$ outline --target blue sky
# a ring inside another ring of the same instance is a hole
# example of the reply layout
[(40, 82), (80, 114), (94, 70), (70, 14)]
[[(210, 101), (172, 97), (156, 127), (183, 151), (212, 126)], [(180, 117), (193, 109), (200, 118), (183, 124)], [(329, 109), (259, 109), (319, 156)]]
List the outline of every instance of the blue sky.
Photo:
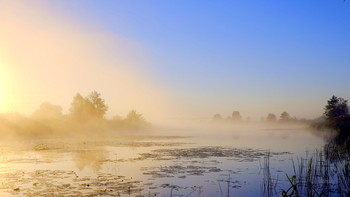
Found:
[(210, 116), (215, 113), (229, 114), (234, 110), (239, 110), (243, 115), (259, 118), (270, 112), (279, 113), (285, 110), (299, 117), (315, 117), (322, 113), (322, 109), (327, 99), (333, 94), (350, 99), (349, 85), (350, 81), (350, 2), (338, 0), (274, 0), (262, 1), (258, 0), (210, 1), (191, 1), (187, 0), (171, 1), (158, 0), (82, 1), (55, 1), (48, 2), (46, 8), (63, 17), (72, 18), (88, 26), (93, 24), (100, 31), (118, 35), (139, 44), (144, 50), (150, 61), (138, 68), (154, 83), (167, 90), (174, 101), (193, 112), (191, 116)]

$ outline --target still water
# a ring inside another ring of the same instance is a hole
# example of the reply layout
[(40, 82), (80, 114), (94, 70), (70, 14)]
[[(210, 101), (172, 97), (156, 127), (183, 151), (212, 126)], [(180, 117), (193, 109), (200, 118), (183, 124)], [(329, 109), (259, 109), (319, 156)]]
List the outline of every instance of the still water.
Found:
[(2, 142), (0, 152), (0, 196), (135, 196), (139, 197), (158, 196), (218, 197), (239, 196), (262, 196), (264, 157), (268, 151), (270, 155), (270, 165), (273, 176), (282, 181), (275, 189), (280, 190), (285, 189), (286, 174), (293, 174), (292, 167), (292, 160), (296, 160), (313, 153), (316, 149), (320, 149), (324, 143), (322, 139), (314, 135), (306, 129), (301, 127), (279, 128), (247, 127), (238, 129), (186, 130), (180, 130), (148, 132), (141, 135), (106, 137), (92, 137), (41, 139), (21, 139)]

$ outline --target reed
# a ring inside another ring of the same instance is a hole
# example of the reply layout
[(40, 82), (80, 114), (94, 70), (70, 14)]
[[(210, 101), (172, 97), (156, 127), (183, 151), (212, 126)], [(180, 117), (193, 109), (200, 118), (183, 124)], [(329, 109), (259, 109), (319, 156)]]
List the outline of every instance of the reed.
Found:
[[(265, 155), (263, 171), (264, 169), (263, 186), (264, 196), (300, 197), (331, 197), (336, 196), (345, 197), (350, 196), (350, 158), (349, 154), (337, 154), (340, 152), (331, 152), (326, 146), (325, 149), (321, 151), (315, 151), (315, 153), (305, 158), (297, 158), (296, 162), (292, 158), (293, 174), (286, 174), (285, 178), (280, 180), (276, 179), (272, 179), (273, 173), (271, 170), (270, 158), (268, 153)], [(281, 189), (276, 187), (278, 185), (284, 185)], [(287, 182), (287, 185), (282, 183)]]

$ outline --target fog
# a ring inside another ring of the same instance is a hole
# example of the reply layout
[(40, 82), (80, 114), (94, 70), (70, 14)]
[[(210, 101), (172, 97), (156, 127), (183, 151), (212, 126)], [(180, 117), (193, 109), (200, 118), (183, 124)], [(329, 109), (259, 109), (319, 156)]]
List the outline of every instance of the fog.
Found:
[[(278, 110), (273, 108), (260, 118), (262, 112), (242, 115), (237, 111), (233, 111), (239, 115), (238, 119), (234, 114), (230, 114), (231, 106), (225, 108), (221, 105), (210, 104), (206, 107), (192, 99), (185, 101), (174, 95), (171, 89), (164, 86), (149, 75), (151, 62), (147, 56), (147, 50), (140, 44), (135, 41), (107, 31), (93, 21), (84, 22), (72, 17), (59, 15), (50, 9), (49, 3), (42, 1), (31, 3), (24, 1), (1, 1), (0, 6), (0, 80), (0, 108), (3, 133), (38, 135), (68, 134), (91, 131), (100, 131), (110, 132), (115, 130), (120, 134), (129, 129), (136, 130), (146, 129), (151, 127), (155, 130), (167, 130), (169, 135), (190, 129), (196, 131), (229, 130), (233, 128), (269, 126), (275, 127), (286, 126), (287, 122), (282, 121), (277, 124), (281, 112), (276, 113), (273, 120), (267, 120), (267, 114)], [(95, 107), (87, 106), (79, 112), (72, 112), (75, 100), (79, 94), (83, 99), (81, 103), (90, 102), (87, 97), (94, 90), (107, 107), (98, 119), (95, 112), (99, 110), (95, 102)], [(291, 120), (287, 124), (306, 124), (304, 120), (289, 115)], [(246, 113), (247, 102), (240, 109)], [(133, 117), (142, 117), (133, 124)], [(196, 109), (192, 106), (203, 107), (203, 109)]]
[[(238, 50), (242, 46), (254, 49), (242, 65), (238, 57), (240, 53), (234, 54), (228, 45), (236, 42), (229, 41), (232, 32), (228, 31), (227, 37), (218, 33), (206, 40), (204, 35), (198, 35), (192, 29), (172, 34), (168, 30), (177, 31), (176, 26), (156, 22), (165, 37), (153, 40), (147, 35), (141, 39), (137, 36), (118, 33), (105, 26), (126, 25), (119, 29), (133, 29), (126, 32), (139, 34), (138, 29), (128, 28), (128, 22), (122, 23), (97, 22), (98, 8), (93, 8), (88, 16), (78, 12), (94, 4), (84, 5), (74, 13), (66, 11), (64, 7), (54, 7), (63, 1), (34, 1), (0, 0), (0, 183), (0, 196), (153, 196), (195, 196), (199, 197), (226, 196), (315, 196), (321, 193), (332, 197), (334, 191), (339, 191), (339, 196), (349, 196), (350, 136), (350, 111), (346, 98), (333, 96), (327, 101), (323, 95), (313, 93), (332, 85), (317, 84), (319, 88), (307, 93), (307, 89), (317, 83), (316, 78), (299, 79), (296, 73), (289, 75), (291, 70), (278, 66), (268, 70), (242, 67), (263, 60), (261, 65), (270, 64), (273, 59), (260, 52), (269, 48), (255, 47), (253, 39), (246, 43), (237, 42)], [(182, 28), (192, 25), (188, 17), (216, 21), (198, 10), (180, 21)], [(144, 13), (138, 13), (136, 8), (129, 17), (144, 29), (143, 23), (154, 18), (143, 21)], [(217, 25), (194, 24), (219, 31), (218, 27), (226, 29), (231, 19)], [(286, 68), (294, 62), (280, 54), (272, 54), (279, 60), (274, 63), (287, 62)], [(196, 38), (194, 42), (177, 45), (169, 36), (176, 36), (176, 42)], [(79, 1), (79, 4), (69, 4), (69, 10), (76, 6), (98, 1)], [(247, 31), (242, 28), (243, 34), (251, 34), (259, 25)], [(160, 44), (165, 39), (173, 44), (165, 47)], [(203, 54), (199, 47), (213, 46)], [(112, 5), (115, 1), (103, 1), (103, 6)], [(107, 13), (109, 19), (122, 16)], [(243, 16), (239, 23), (249, 26)], [(260, 33), (259, 41), (266, 36)], [(198, 48), (188, 47), (196, 43)], [(185, 48), (183, 55), (177, 54)], [(166, 51), (159, 55), (159, 49)], [(259, 72), (270, 73), (263, 76)], [(216, 10), (210, 7), (210, 13)], [(184, 55), (193, 49), (193, 53)], [(221, 74), (215, 74), (220, 69)]]
[[(59, 13), (52, 10), (47, 2), (43, 1), (30, 2), (22, 1), (0, 1), (0, 113), (19, 113), (29, 115), (39, 108), (42, 103), (46, 102), (61, 106), (63, 113), (68, 113), (73, 96), (78, 93), (86, 95), (95, 90), (99, 92), (105, 100), (109, 107), (106, 117), (111, 118), (117, 115), (126, 116), (129, 111), (134, 109), (143, 114), (149, 121), (159, 124), (176, 124), (176, 122), (201, 121), (210, 121), (215, 113), (230, 113), (235, 110), (240, 110), (244, 119), (250, 117), (255, 121), (259, 121), (261, 117), (268, 113), (273, 112), (278, 116), (284, 106), (290, 105), (300, 105), (300, 103), (291, 103), (281, 100), (273, 107), (266, 106), (261, 102), (255, 103), (261, 98), (254, 98), (250, 95), (238, 102), (229, 102), (230, 98), (222, 98), (228, 95), (213, 94), (208, 90), (208, 98), (202, 93), (201, 101), (189, 95), (175, 95), (177, 91), (171, 87), (167, 87), (152, 74), (152, 61), (148, 56), (147, 48), (136, 41), (105, 30), (101, 25), (91, 21), (82, 21), (76, 17), (71, 16), (62, 9)], [(309, 119), (309, 112), (302, 107), (300, 113), (304, 111)]]
[(41, 103), (46, 102), (62, 106), (64, 112), (68, 112), (73, 97), (76, 93), (87, 94), (94, 90), (99, 91), (110, 105), (107, 116), (112, 117), (118, 115), (125, 116), (129, 110), (134, 109), (141, 111), (150, 119), (158, 119), (162, 117), (167, 109), (166, 94), (152, 81), (143, 76), (143, 70), (148, 63), (147, 56), (145, 58), (143, 49), (134, 42), (120, 36), (106, 32), (100, 31), (98, 26), (92, 23), (83, 25), (76, 21), (53, 14), (45, 6), (45, 1), (28, 2), (24, 1), (0, 1), (0, 87), (0, 112), (18, 112), (26, 114), (30, 114), (39, 107)]

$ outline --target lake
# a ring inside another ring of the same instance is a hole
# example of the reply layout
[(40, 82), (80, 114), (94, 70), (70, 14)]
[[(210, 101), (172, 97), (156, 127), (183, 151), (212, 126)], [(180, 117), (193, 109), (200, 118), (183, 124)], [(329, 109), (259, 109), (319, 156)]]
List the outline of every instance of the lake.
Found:
[(0, 196), (135, 196), (139, 197), (158, 196), (218, 197), (237, 196), (264, 196), (264, 164), (267, 153), (269, 155), (269, 163), (272, 176), (280, 181), (275, 189), (278, 193), (284, 189), (289, 189), (286, 175), (293, 175), (293, 162), (313, 154), (324, 145), (323, 139), (314, 135), (306, 127), (288, 127), (246, 126), (241, 128), (209, 129), (173, 129), (169, 131), (165, 129), (130, 135), (130, 133), (111, 137), (91, 136), (76, 137), (5, 140), (1, 143), (0, 172)]

